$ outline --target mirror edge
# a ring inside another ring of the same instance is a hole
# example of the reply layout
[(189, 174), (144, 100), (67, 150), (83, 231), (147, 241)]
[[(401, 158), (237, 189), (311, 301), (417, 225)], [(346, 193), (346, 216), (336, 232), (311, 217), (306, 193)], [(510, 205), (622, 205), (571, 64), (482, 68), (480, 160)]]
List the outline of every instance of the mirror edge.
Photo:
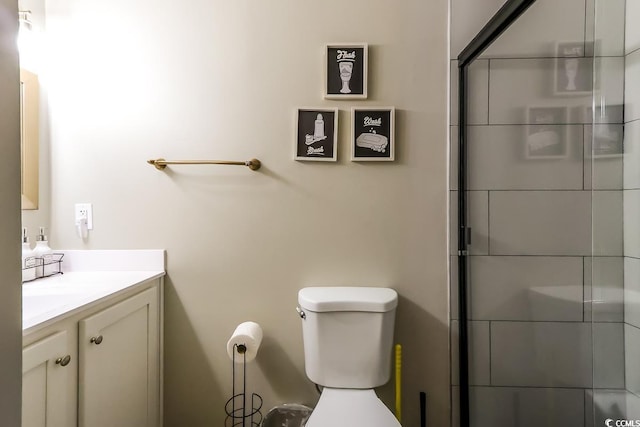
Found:
[(23, 210), (38, 210), (39, 200), (39, 87), (38, 76), (31, 72), (21, 68), (20, 72), (21, 130), (21, 200)]

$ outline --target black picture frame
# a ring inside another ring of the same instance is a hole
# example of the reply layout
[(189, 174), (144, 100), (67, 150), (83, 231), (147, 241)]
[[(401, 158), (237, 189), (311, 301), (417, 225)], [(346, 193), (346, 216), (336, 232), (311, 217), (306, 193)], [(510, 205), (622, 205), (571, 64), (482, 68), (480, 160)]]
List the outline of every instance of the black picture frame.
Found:
[[(599, 105), (595, 107), (595, 113), (593, 116), (593, 124), (590, 126), (585, 126), (585, 140), (589, 142), (591, 147), (590, 154), (596, 159), (619, 158), (623, 156), (624, 152), (624, 105), (620, 104), (613, 104), (609, 105)], [(592, 111), (591, 107), (588, 111)]]
[(337, 108), (312, 108), (298, 108), (296, 111), (296, 135), (294, 156), (295, 160), (308, 161), (337, 161), (337, 152), (338, 120), (339, 116)]
[(325, 52), (324, 71), (325, 77), (324, 99), (366, 99), (368, 95), (367, 93), (368, 81), (368, 45), (365, 43), (339, 43), (326, 45)]
[(395, 107), (368, 107), (364, 108), (356, 107), (352, 107), (351, 151), (351, 161), (395, 161)]
[(529, 160), (544, 159), (563, 159), (569, 157), (568, 128), (568, 107), (544, 106), (538, 107), (528, 107), (526, 115), (526, 120), (524, 144), (524, 157)]
[[(590, 95), (593, 87), (593, 60), (585, 55), (585, 43), (582, 41), (574, 42), (558, 42), (556, 45), (556, 50), (554, 72), (554, 93), (557, 95)], [(593, 44), (586, 46), (593, 51)]]

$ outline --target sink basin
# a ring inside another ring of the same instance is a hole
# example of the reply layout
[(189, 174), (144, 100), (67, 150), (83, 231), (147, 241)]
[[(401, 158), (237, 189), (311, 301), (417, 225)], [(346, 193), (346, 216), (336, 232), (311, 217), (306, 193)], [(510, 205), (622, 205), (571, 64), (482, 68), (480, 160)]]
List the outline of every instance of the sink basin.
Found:
[(108, 288), (108, 286), (93, 285), (81, 286), (49, 286), (45, 287), (41, 286), (31, 286), (23, 285), (23, 297), (37, 296), (56, 297), (56, 296), (67, 297), (71, 295), (81, 295), (92, 294)]
[(164, 275), (163, 271), (128, 270), (124, 271), (68, 272), (22, 284), (22, 317), (23, 333), (32, 331), (37, 327), (43, 327), (47, 324), (61, 319), (94, 302), (101, 301), (135, 285)]
[(77, 299), (84, 298), (84, 294), (57, 294), (47, 295), (43, 294), (41, 295), (23, 295), (23, 308), (29, 307), (31, 309), (40, 311), (39, 310), (45, 306), (49, 307), (54, 306), (64, 305), (71, 303)]
[(23, 319), (27, 319), (29, 320), (56, 310), (63, 310), (64, 308), (82, 304), (87, 297), (86, 294), (77, 293), (73, 294), (67, 294), (39, 294), (23, 295), (22, 301), (23, 315)]
[[(112, 287), (104, 284), (95, 284), (55, 283), (55, 280), (43, 279), (45, 281), (29, 283), (23, 285), (22, 305), (23, 309), (23, 320), (31, 320), (53, 312), (63, 312), (67, 309), (75, 308), (112, 292)], [(47, 285), (43, 286), (46, 280), (50, 280)]]

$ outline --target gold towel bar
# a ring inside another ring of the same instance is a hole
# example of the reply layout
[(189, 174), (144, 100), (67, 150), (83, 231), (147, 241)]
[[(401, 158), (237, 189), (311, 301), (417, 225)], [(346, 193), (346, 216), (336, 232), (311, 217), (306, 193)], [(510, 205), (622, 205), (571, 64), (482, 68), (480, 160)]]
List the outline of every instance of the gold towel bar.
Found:
[(248, 161), (232, 161), (210, 160), (179, 160), (171, 161), (160, 158), (153, 160), (148, 160), (147, 163), (155, 166), (159, 170), (164, 170), (167, 165), (175, 165), (179, 164), (184, 165), (215, 164), (224, 165), (237, 165), (246, 166), (255, 171), (261, 168), (261, 162), (257, 159), (252, 159)]

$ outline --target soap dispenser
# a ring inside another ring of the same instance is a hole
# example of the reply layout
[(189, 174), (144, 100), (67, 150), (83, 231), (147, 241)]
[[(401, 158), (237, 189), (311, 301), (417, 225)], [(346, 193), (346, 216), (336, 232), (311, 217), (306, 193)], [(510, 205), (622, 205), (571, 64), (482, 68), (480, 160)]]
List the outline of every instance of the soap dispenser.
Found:
[(26, 227), (23, 227), (22, 232), (22, 282), (30, 281), (36, 279), (36, 258), (30, 246), (28, 236), (28, 232)]
[(47, 237), (44, 233), (45, 231), (44, 227), (40, 227), (35, 248), (33, 250), (34, 255), (37, 257), (42, 258), (42, 262), (43, 266), (37, 273), (37, 277), (45, 277), (50, 275), (54, 273), (55, 269), (53, 263), (53, 251), (48, 245)]

